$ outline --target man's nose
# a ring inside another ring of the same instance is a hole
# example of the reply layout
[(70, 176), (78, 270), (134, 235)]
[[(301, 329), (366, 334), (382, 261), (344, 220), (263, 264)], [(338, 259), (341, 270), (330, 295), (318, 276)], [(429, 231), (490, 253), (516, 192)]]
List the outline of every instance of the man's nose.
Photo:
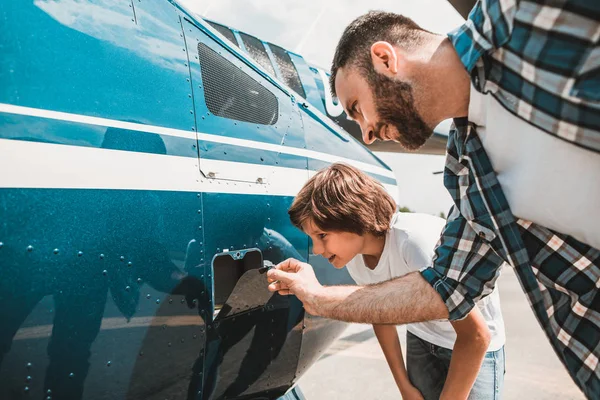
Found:
[(374, 134), (374, 130), (370, 127), (367, 127), (362, 129), (362, 137), (365, 144), (368, 145), (374, 142), (376, 139)]

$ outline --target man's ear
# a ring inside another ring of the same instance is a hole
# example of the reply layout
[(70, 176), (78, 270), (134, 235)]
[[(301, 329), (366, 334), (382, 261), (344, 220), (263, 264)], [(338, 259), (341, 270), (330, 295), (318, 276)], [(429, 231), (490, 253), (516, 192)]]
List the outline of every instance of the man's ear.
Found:
[(398, 55), (397, 51), (389, 42), (383, 41), (378, 41), (371, 46), (370, 52), (375, 71), (389, 77), (392, 77), (396, 75), (398, 71)]

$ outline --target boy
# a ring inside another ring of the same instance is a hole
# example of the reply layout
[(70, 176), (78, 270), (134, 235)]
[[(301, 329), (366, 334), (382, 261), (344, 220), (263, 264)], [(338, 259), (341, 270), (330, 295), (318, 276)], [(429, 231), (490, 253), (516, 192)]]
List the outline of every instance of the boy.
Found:
[[(432, 264), (433, 250), (445, 224), (445, 220), (424, 214), (396, 213), (396, 204), (380, 183), (353, 167), (342, 164), (333, 164), (313, 176), (299, 192), (288, 212), (292, 223), (310, 236), (313, 242), (313, 252), (326, 258), (336, 268), (347, 266), (349, 273), (360, 286), (392, 279), (428, 266)], [(479, 303), (465, 319), (456, 322), (434, 321), (412, 324), (407, 326), (407, 364), (405, 368), (395, 325), (372, 325), (403, 399), (499, 399), (503, 384), (504, 374), (504, 327), (497, 290)]]

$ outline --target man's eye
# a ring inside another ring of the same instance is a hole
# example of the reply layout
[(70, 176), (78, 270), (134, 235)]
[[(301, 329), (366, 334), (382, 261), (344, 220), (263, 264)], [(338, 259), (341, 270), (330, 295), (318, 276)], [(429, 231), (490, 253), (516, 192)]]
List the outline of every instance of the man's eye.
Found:
[(327, 235), (326, 233), (321, 233), (318, 235), (320, 239), (324, 239)]

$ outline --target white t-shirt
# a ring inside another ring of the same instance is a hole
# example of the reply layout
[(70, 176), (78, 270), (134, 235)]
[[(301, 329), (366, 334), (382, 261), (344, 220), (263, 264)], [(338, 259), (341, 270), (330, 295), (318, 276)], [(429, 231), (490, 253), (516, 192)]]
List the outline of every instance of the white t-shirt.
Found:
[[(509, 112), (490, 94), (483, 95), (471, 86), (471, 94), (468, 113), (468, 120), (476, 125), (477, 133), (494, 169), (512, 212), (516, 217), (531, 221), (547, 228), (569, 235), (593, 247), (600, 249), (600, 176), (600, 156), (593, 152), (579, 147), (552, 136)], [(564, 133), (569, 133), (573, 126), (565, 124), (561, 128)]]
[[(380, 260), (376, 267), (372, 270), (366, 266), (362, 255), (358, 255), (347, 264), (348, 271), (357, 284), (364, 285), (386, 281), (421, 269), (431, 265), (435, 247), (438, 241), (445, 223), (443, 219), (426, 214), (412, 213), (396, 213), (392, 219), (390, 231), (386, 235), (386, 240)], [(497, 288), (489, 295), (477, 303), (491, 333), (491, 341), (487, 351), (497, 351), (505, 344), (505, 333), (498, 292)], [(453, 348), (457, 336), (449, 321), (430, 321), (407, 325), (407, 330), (422, 339), (439, 346), (449, 349)]]

